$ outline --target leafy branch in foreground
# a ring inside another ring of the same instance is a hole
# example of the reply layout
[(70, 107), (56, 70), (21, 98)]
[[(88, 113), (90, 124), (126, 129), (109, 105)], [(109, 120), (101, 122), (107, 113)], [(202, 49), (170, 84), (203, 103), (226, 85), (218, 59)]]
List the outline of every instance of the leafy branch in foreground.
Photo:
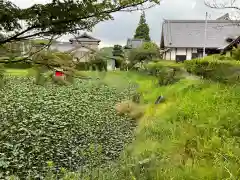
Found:
[(111, 13), (119, 11), (132, 11), (149, 8), (159, 2), (159, 0), (116, 0), (112, 1), (108, 0), (100, 1), (100, 2), (95, 0), (81, 1), (66, 0), (64, 1), (57, 0), (53, 0), (49, 3), (45, 4), (35, 4), (29, 8), (21, 9), (11, 2), (9, 1), (0, 1), (0, 30), (6, 34), (7, 34), (6, 38), (0, 40), (0, 44), (13, 41), (19, 41), (27, 38), (31, 38), (39, 36), (64, 35), (63, 34), (76, 32), (80, 30), (90, 30), (98, 23), (102, 21), (113, 19)]
[(238, 5), (237, 4), (237, 0), (230, 0), (226, 2), (225, 0), (225, 2), (221, 1), (219, 2), (215, 0), (205, 0), (204, 2), (206, 6), (211, 7), (209, 8), (220, 9), (231, 9), (240, 10), (240, 6)]

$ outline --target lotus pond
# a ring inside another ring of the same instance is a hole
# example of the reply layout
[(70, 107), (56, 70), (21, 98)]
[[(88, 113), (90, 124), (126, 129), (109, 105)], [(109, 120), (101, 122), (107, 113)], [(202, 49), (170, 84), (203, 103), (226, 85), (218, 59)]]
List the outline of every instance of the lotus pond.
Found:
[(45, 86), (34, 85), (30, 78), (16, 77), (11, 77), (4, 88), (0, 90), (0, 120), (0, 178), (12, 175), (16, 176), (22, 179), (32, 178), (33, 179), (40, 179), (44, 177), (47, 171), (47, 162), (53, 162), (56, 173), (62, 168), (72, 171), (77, 171), (82, 168), (89, 168), (103, 165), (107, 162), (117, 159), (123, 149), (133, 138), (133, 132), (135, 125), (134, 121), (125, 116), (118, 116), (114, 108), (115, 104), (126, 98), (129, 94), (129, 88), (120, 92), (113, 88), (106, 85), (93, 82), (93, 80), (77, 80), (72, 86), (58, 86), (50, 84)]

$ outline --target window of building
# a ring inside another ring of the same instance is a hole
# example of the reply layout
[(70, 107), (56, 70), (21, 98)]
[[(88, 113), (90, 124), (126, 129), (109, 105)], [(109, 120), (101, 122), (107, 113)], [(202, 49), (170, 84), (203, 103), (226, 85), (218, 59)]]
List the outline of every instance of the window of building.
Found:
[(186, 55), (176, 55), (176, 62), (182, 62), (186, 60)]
[(192, 58), (190, 59), (194, 59), (198, 58), (198, 53), (192, 53)]

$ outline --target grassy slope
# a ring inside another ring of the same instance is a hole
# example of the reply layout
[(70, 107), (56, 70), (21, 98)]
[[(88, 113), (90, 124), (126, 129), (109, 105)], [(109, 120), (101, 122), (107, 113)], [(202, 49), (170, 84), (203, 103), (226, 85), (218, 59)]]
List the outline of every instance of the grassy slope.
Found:
[[(139, 90), (143, 93), (144, 101), (149, 103), (147, 111), (144, 117), (139, 121), (139, 125), (136, 134), (136, 140), (126, 150), (122, 158), (121, 167), (127, 167), (128, 171), (119, 168), (117, 174), (109, 173), (110, 178), (119, 179), (193, 179), (199, 180), (212, 179), (235, 179), (240, 176), (239, 167), (239, 161), (240, 150), (238, 141), (240, 110), (239, 102), (240, 96), (240, 87), (236, 86), (228, 86), (201, 80), (194, 80), (188, 79), (182, 80), (174, 85), (157, 88), (151, 79), (131, 73), (127, 73), (128, 79), (135, 81), (140, 85)], [(167, 99), (165, 103), (158, 105), (154, 105), (154, 102), (159, 95), (164, 95)], [(143, 171), (139, 171), (139, 164), (146, 167)], [(126, 75), (119, 72), (116, 73), (122, 77)], [(147, 165), (143, 165), (144, 162), (148, 162)], [(128, 166), (132, 164), (131, 168)]]

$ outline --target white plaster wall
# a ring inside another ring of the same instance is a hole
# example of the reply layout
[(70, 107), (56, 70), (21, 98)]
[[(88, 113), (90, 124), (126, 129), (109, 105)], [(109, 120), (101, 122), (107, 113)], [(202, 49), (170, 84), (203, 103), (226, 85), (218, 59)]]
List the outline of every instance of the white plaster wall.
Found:
[(169, 51), (165, 53), (165, 59), (167, 60), (171, 60), (170, 57), (170, 49)]
[(186, 55), (186, 48), (173, 48), (171, 49), (167, 52), (165, 54), (165, 59), (168, 60), (176, 60), (176, 55)]
[(176, 55), (186, 55), (186, 48), (177, 48)]
[(73, 52), (73, 57), (75, 58), (79, 58), (79, 61), (82, 62), (87, 62), (89, 57), (89, 49), (82, 47), (79, 48)]
[(177, 51), (176, 48), (172, 48), (174, 49), (171, 49), (171, 60), (176, 60), (176, 55)]
[(192, 58), (192, 48), (187, 48), (186, 51), (187, 49), (186, 60), (191, 60)]
[(164, 59), (169, 60), (176, 60), (176, 55), (186, 55), (186, 60), (191, 60), (192, 58), (192, 53), (197, 53), (197, 48), (172, 48), (172, 49), (165, 53), (164, 55)]

